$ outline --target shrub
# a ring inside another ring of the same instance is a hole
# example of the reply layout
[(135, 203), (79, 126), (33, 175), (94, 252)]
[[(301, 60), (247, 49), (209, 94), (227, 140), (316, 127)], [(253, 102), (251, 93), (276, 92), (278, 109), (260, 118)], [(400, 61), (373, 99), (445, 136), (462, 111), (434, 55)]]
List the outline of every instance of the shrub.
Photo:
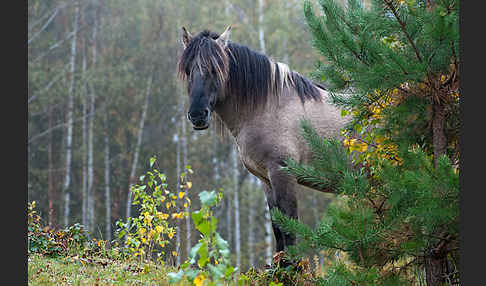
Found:
[[(156, 162), (155, 156), (150, 159), (150, 170), (139, 178), (141, 184), (132, 185), (130, 189), (134, 197), (132, 205), (139, 205), (140, 216), (136, 217), (128, 217), (127, 222), (117, 221), (119, 239), (125, 238), (125, 248), (130, 255), (139, 256), (141, 260), (151, 260), (154, 253), (163, 264), (162, 258), (165, 253), (164, 250), (176, 233), (176, 227), (169, 224), (169, 219), (184, 219), (189, 213), (180, 211), (181, 205), (186, 206), (191, 203), (186, 193), (191, 188), (192, 183), (186, 180), (186, 172), (180, 174), (182, 191), (178, 193), (169, 191), (166, 176), (153, 166)], [(186, 171), (192, 173), (190, 166), (186, 166)], [(174, 251), (171, 255), (178, 255)]]
[(180, 270), (176, 272), (169, 273), (169, 283), (177, 283), (184, 278), (196, 285), (219, 285), (225, 281), (231, 281), (237, 268), (231, 266), (229, 257), (230, 253), (227, 241), (222, 238), (218, 232), (216, 232), (218, 221), (213, 215), (211, 208), (217, 205), (222, 200), (222, 193), (216, 193), (216, 191), (204, 191), (198, 194), (202, 205), (201, 209), (192, 213), (192, 218), (196, 228), (201, 234), (201, 238), (196, 245), (192, 247), (187, 261), (182, 264)]

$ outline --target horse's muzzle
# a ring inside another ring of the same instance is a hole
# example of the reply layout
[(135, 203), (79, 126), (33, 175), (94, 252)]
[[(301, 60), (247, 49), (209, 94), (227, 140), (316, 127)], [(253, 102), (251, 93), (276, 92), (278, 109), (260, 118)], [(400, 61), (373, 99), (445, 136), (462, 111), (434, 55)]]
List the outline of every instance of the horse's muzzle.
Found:
[(204, 130), (208, 128), (209, 127), (210, 115), (210, 110), (206, 108), (203, 112), (195, 115), (190, 113), (187, 114), (189, 120), (192, 124), (194, 130)]

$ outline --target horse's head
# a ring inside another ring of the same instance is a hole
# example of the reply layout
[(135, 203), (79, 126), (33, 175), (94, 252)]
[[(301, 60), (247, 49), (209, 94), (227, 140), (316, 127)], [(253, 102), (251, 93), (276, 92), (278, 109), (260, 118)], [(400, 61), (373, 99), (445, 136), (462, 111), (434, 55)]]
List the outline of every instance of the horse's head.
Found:
[(229, 63), (228, 56), (226, 52), (231, 25), (220, 35), (206, 30), (193, 37), (183, 26), (182, 41), (184, 47), (184, 51), (180, 59), (178, 68), (179, 74), (187, 83), (187, 88), (190, 99), (190, 105), (187, 116), (195, 130), (203, 130), (209, 127), (210, 117), (211, 113), (214, 109), (216, 104), (224, 95), (224, 90), (229, 71)]

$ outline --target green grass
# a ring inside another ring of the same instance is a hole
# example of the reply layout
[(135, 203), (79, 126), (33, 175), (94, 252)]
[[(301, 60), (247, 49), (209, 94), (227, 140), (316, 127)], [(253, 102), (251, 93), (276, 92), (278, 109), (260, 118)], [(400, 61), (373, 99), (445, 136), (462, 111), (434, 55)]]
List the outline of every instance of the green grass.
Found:
[[(176, 268), (157, 264), (142, 263), (139, 261), (130, 261), (122, 259), (110, 259), (100, 256), (64, 256), (55, 258), (35, 253), (28, 255), (28, 285), (36, 286), (51, 285), (67, 285), (71, 286), (86, 285), (92, 286), (115, 285), (160, 285), (169, 286), (167, 274), (170, 272), (177, 272)], [(257, 270), (253, 269), (240, 275), (246, 278), (238, 284), (238, 277), (235, 277), (234, 281), (224, 285), (232, 286), (241, 285), (247, 286), (252, 285), (264, 286), (262, 285), (291, 285), (306, 286), (315, 285), (315, 274), (308, 270), (299, 273), (294, 270), (274, 268), (265, 270)], [(181, 286), (189, 286), (193, 284), (184, 280), (174, 285)]]
[[(153, 264), (148, 264), (137, 262), (133, 262), (118, 260), (111, 260), (104, 258), (81, 258), (76, 256), (55, 258), (51, 258), (37, 254), (31, 254), (28, 258), (28, 285), (101, 285), (169, 285), (167, 275), (174, 268)], [(180, 285), (191, 285), (188, 283), (183, 283)]]

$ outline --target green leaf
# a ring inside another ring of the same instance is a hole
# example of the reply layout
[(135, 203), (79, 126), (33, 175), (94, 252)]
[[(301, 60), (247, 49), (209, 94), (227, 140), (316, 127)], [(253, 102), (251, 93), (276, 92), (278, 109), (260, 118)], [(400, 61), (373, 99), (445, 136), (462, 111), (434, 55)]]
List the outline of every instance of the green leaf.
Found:
[(210, 222), (207, 221), (203, 221), (196, 225), (196, 227), (204, 236), (208, 236), (210, 234), (211, 230), (211, 226)]
[[(190, 265), (191, 263), (188, 261), (184, 262), (182, 265), (181, 263), (181, 268), (182, 270), (186, 270)], [(186, 271), (186, 276), (188, 272), (189, 271)]]
[(151, 169), (154, 163), (155, 163), (156, 159), (155, 157), (151, 157), (150, 160), (150, 165)]
[(235, 268), (230, 265), (229, 264), (226, 268), (224, 276), (226, 277), (224, 278), (230, 278), (233, 274), (235, 270)]
[(194, 211), (191, 216), (192, 216), (192, 218), (196, 227), (203, 221), (203, 215), (200, 210), (198, 211)]
[(228, 242), (221, 237), (219, 233), (216, 232), (215, 235), (215, 241), (217, 249), (220, 250), (228, 249), (229, 247), (229, 246)]
[(182, 278), (184, 274), (183, 270), (182, 269), (175, 273), (174, 272), (168, 273), (169, 281), (169, 283), (173, 284), (174, 283), (178, 283)]
[(341, 116), (344, 117), (348, 115), (349, 113), (349, 111), (345, 109), (341, 109)]
[(190, 258), (194, 258), (198, 252), (201, 246), (202, 246), (202, 242), (197, 243), (195, 246), (194, 245), (191, 249), (189, 255)]
[(188, 280), (191, 282), (197, 277), (200, 272), (200, 271), (194, 269), (190, 269), (186, 271), (185, 274)]
[(190, 165), (186, 165), (185, 168), (191, 175), (193, 172), (193, 171)]
[(210, 271), (212, 274), (212, 276), (218, 280), (224, 278), (222, 277), (226, 277), (225, 276), (222, 271), (215, 266), (210, 264), (208, 264), (208, 267)]
[(209, 191), (204, 191), (200, 193), (199, 194), (200, 200), (202, 205), (209, 206), (209, 207), (213, 205), (217, 200), (217, 195), (215, 191), (207, 192)]
[(199, 260), (197, 262), (198, 266), (201, 268), (205, 267), (208, 262), (209, 262), (208, 251), (208, 246), (206, 242), (203, 242), (201, 246), (198, 251), (199, 256)]

